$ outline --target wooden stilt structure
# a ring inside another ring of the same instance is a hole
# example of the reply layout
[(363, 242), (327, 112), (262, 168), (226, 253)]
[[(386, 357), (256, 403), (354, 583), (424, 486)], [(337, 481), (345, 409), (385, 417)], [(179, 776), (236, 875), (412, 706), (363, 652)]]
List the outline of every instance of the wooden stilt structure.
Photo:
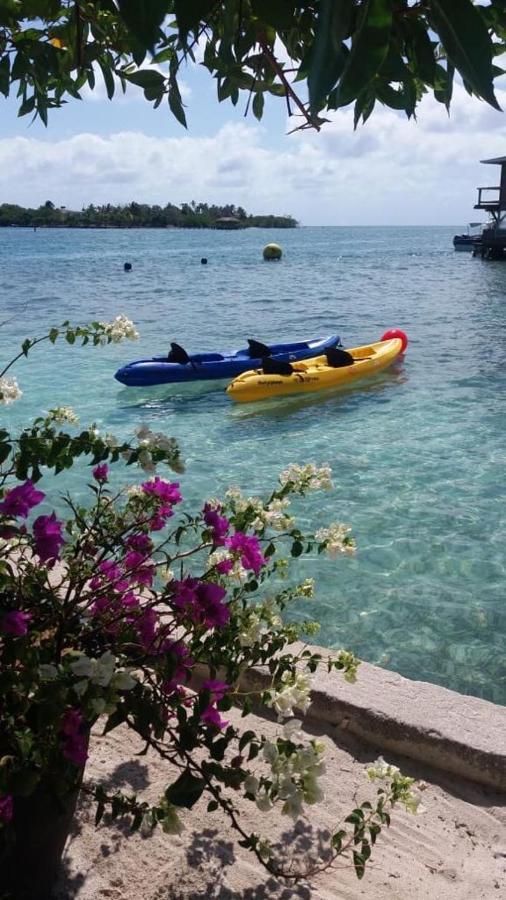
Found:
[(501, 165), (500, 184), (492, 187), (478, 187), (478, 201), (474, 208), (486, 211), (490, 217), (489, 223), (483, 228), (481, 240), (474, 250), (474, 255), (479, 255), (483, 258), (490, 259), (506, 259), (506, 156), (480, 161), (485, 164)]

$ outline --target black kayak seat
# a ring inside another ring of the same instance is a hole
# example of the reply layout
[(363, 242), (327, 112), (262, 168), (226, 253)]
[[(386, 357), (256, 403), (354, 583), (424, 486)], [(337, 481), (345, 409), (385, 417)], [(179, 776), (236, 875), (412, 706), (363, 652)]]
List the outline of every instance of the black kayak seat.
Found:
[(350, 353), (337, 347), (327, 349), (326, 354), (327, 363), (330, 367), (335, 368), (343, 367), (353, 365), (354, 359)]
[(247, 339), (248, 347), (248, 354), (251, 359), (262, 358), (271, 356), (272, 352), (270, 348), (261, 342), (254, 339)]
[(269, 357), (264, 357), (262, 360), (262, 369), (265, 374), (275, 374), (285, 376), (293, 374), (294, 370), (293, 366), (288, 362), (280, 360), (276, 360)]
[(178, 344), (173, 341), (170, 345), (170, 350), (167, 356), (167, 361), (184, 365), (189, 364), (195, 369), (195, 366), (185, 349)]

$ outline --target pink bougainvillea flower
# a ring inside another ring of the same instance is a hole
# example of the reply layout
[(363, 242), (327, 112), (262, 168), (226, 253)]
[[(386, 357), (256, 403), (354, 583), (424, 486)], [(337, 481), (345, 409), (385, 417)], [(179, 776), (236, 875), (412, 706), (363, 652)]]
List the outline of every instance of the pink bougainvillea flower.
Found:
[(87, 736), (85, 732), (85, 724), (81, 711), (77, 709), (68, 709), (64, 714), (62, 721), (61, 730), (63, 734), (62, 747), (63, 756), (75, 765), (79, 767), (83, 767), (88, 757), (88, 743)]
[(228, 690), (230, 686), (226, 683), (215, 679), (206, 679), (202, 685), (202, 689), (210, 692), (215, 702), (216, 701), (221, 700), (224, 696)]
[(142, 482), (141, 487), (144, 492), (148, 494), (154, 495), (160, 499), (165, 504), (174, 505), (181, 502), (182, 498), (179, 489), (179, 483), (175, 482), (173, 483), (165, 481), (158, 476), (151, 480), (143, 483)]
[(80, 768), (84, 767), (85, 764), (88, 757), (87, 740), (85, 735), (81, 734), (76, 734), (65, 737), (62, 744), (62, 751), (65, 758)]
[(54, 512), (48, 516), (39, 516), (35, 521), (33, 527), (33, 533), (35, 541), (35, 548), (41, 562), (47, 564), (50, 569), (59, 558), (60, 550), (65, 541), (62, 535), (62, 523), (58, 521)]
[(0, 620), (0, 628), (5, 634), (9, 634), (18, 637), (27, 635), (28, 629), (28, 625), (32, 614), (17, 610), (13, 610), (6, 613)]
[(149, 608), (142, 611), (141, 615), (135, 619), (135, 627), (137, 630), (141, 644), (145, 650), (149, 650), (153, 645), (156, 635), (156, 627), (158, 623), (159, 617), (156, 611), (151, 608)]
[(101, 574), (108, 580), (112, 582), (117, 580), (121, 578), (123, 573), (121, 567), (117, 563), (112, 560), (104, 560), (99, 564), (98, 568)]
[(202, 623), (208, 627), (223, 626), (230, 620), (230, 610), (228, 606), (221, 602), (226, 595), (226, 590), (220, 586), (209, 582), (202, 582), (197, 589), (197, 599)]
[(172, 516), (174, 511), (169, 507), (161, 507), (158, 511), (148, 522), (148, 526), (150, 531), (159, 531), (163, 529), (166, 524), (166, 520)]
[(94, 478), (99, 484), (103, 484), (108, 481), (109, 471), (109, 466), (105, 463), (101, 463), (103, 464), (99, 464), (94, 468), (92, 473)]
[(173, 693), (189, 680), (194, 661), (191, 657), (187, 646), (181, 641), (165, 640), (160, 648), (160, 653), (164, 653), (171, 658), (171, 663), (173, 667), (172, 677), (162, 683), (162, 688), (167, 693)]
[(0, 502), (0, 513), (7, 516), (26, 518), (32, 508), (39, 504), (45, 498), (45, 494), (35, 488), (31, 479), (7, 491), (3, 501)]
[(221, 729), (228, 725), (228, 721), (222, 719), (216, 705), (223, 698), (230, 685), (217, 680), (209, 679), (202, 684), (202, 690), (210, 692), (210, 702), (201, 715), (201, 721), (216, 728)]
[(153, 582), (156, 572), (156, 567), (151, 559), (144, 554), (135, 550), (131, 550), (125, 555), (124, 562), (125, 573), (130, 583), (139, 584), (143, 584), (147, 586), (151, 586)]
[(206, 524), (211, 530), (213, 545), (217, 547), (225, 545), (225, 539), (228, 533), (230, 526), (229, 520), (225, 517), (220, 515), (220, 508), (212, 507), (208, 504), (204, 504), (203, 517)]
[(0, 796), (0, 822), (7, 824), (12, 820), (13, 814), (13, 800), (12, 795), (8, 794)]
[(247, 569), (252, 570), (256, 576), (259, 574), (260, 570), (266, 561), (265, 558), (261, 552), (259, 540), (254, 536), (249, 536), (241, 532), (237, 532), (225, 540), (226, 547), (232, 552), (240, 555), (242, 565)]
[(81, 711), (77, 709), (67, 709), (63, 716), (61, 729), (64, 735), (71, 735), (77, 733), (80, 729), (83, 723), (83, 717)]
[(223, 626), (230, 620), (230, 608), (222, 601), (226, 594), (226, 590), (217, 584), (209, 582), (200, 582), (195, 579), (188, 578), (182, 581), (175, 581), (170, 586), (173, 591), (172, 601), (176, 610), (196, 624), (201, 624), (209, 628)]
[(228, 725), (228, 720), (222, 719), (218, 710), (214, 706), (210, 705), (204, 710), (201, 716), (201, 721), (218, 729), (222, 729)]
[(153, 547), (153, 543), (150, 537), (147, 534), (141, 533), (139, 534), (133, 534), (127, 537), (124, 543), (128, 548), (142, 553), (149, 554)]
[(148, 523), (149, 531), (160, 531), (165, 525), (167, 519), (173, 516), (173, 506), (181, 501), (182, 499), (179, 489), (179, 483), (173, 483), (164, 481), (157, 476), (155, 478), (142, 484), (141, 487), (144, 492), (157, 500), (158, 504), (153, 514)]

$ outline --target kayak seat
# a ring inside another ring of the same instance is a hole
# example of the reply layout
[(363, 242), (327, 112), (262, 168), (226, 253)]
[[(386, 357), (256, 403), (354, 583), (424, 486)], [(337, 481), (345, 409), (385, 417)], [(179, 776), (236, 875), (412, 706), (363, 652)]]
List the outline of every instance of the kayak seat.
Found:
[(338, 368), (353, 365), (354, 361), (353, 357), (348, 351), (336, 347), (327, 349), (326, 353), (327, 365), (333, 368)]
[(257, 341), (253, 339), (247, 339), (248, 347), (248, 351), (249, 357), (253, 359), (258, 358), (262, 358), (271, 356), (271, 349), (261, 342)]
[(190, 364), (195, 371), (196, 366), (183, 347), (174, 342), (170, 343), (170, 350), (167, 356), (167, 361), (183, 365)]
[(176, 343), (172, 342), (170, 345), (170, 350), (167, 356), (167, 361), (176, 363), (185, 364), (190, 362), (189, 356), (182, 346)]
[(270, 357), (264, 357), (262, 360), (262, 369), (265, 374), (276, 374), (284, 376), (293, 374), (294, 370), (293, 366), (288, 362), (280, 360), (275, 360)]

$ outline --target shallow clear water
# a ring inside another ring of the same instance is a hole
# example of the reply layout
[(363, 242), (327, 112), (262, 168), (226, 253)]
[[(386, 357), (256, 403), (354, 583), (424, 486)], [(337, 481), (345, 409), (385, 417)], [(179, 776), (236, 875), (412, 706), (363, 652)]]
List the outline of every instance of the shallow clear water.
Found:
[[(15, 368), (25, 395), (19, 403), (1, 411), (2, 419), (13, 426), (54, 405), (72, 404), (85, 424), (90, 421), (125, 437), (141, 422), (179, 438), (188, 469), (181, 483), (190, 502), (217, 495), (232, 482), (253, 494), (270, 485), (289, 462), (331, 463), (336, 487), (331, 493), (311, 495), (300, 508), (300, 520), (309, 528), (334, 519), (352, 523), (359, 549), (354, 559), (305, 558), (302, 573), (317, 577), (318, 597), (295, 611), (321, 620), (320, 644), (351, 647), (363, 658), (407, 675), (501, 702), (506, 701), (506, 669), (504, 659), (505, 510), (506, 264), (481, 261), (452, 249), (453, 228), (304, 228), (290, 231), (59, 231), (0, 229), (0, 321), (8, 320), (0, 331), (0, 360), (9, 358), (13, 343), (63, 320), (111, 319), (120, 312), (134, 319), (141, 333), (141, 342), (98, 349), (42, 346)], [(401, 326), (411, 339), (405, 361), (368, 384), (346, 391), (234, 407), (224, 393), (224, 383), (140, 389), (122, 388), (112, 377), (117, 367), (132, 358), (164, 352), (172, 339), (191, 350), (238, 348), (249, 336), (265, 341), (314, 337), (338, 331), (347, 347), (378, 339), (387, 327)], [(281, 263), (264, 264), (260, 250), (268, 241), (278, 241), (285, 250)], [(54, 484), (81, 492), (86, 482), (85, 473), (72, 472)], [(122, 271), (126, 259), (134, 265), (130, 274)]]

